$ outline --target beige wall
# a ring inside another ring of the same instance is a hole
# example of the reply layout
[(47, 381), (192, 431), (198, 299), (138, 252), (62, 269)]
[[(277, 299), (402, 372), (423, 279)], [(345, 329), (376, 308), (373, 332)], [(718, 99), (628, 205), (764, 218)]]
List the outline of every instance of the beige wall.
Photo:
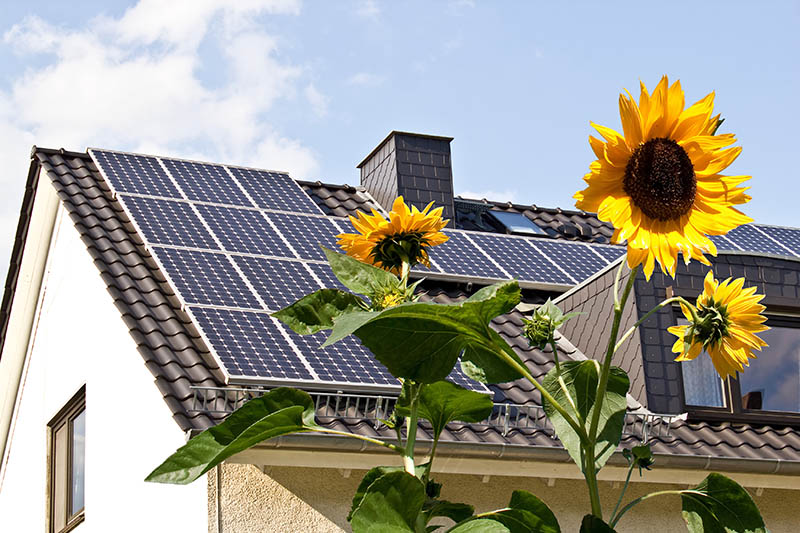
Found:
[[(272, 467), (267, 475), (253, 465), (224, 465), (222, 475), (222, 533), (269, 532), (281, 533), (350, 531), (346, 518), (352, 496), (365, 471), (344, 472), (334, 469), (319, 469), (284, 467)], [(558, 517), (562, 530), (566, 533), (578, 531), (580, 520), (589, 507), (584, 482), (573, 480), (555, 480), (551, 488), (545, 479), (527, 479), (504, 477), (492, 477), (485, 481), (479, 476), (440, 474), (434, 478), (444, 484), (442, 497), (452, 501), (471, 503), (481, 512), (505, 506), (514, 489), (528, 490), (546, 502)], [(628, 513), (618, 526), (619, 533), (648, 531), (655, 532), (686, 531), (680, 513), (679, 498), (668, 496), (647, 501)], [(762, 511), (771, 533), (794, 533), (799, 530), (800, 493), (791, 490), (765, 489), (761, 495), (751, 494)], [(212, 470), (209, 474), (209, 533), (217, 533), (216, 502), (216, 480)], [(628, 491), (628, 499), (657, 490), (682, 488), (686, 486), (647, 484), (633, 484)], [(606, 510), (613, 508), (619, 489), (608, 482), (600, 482)]]

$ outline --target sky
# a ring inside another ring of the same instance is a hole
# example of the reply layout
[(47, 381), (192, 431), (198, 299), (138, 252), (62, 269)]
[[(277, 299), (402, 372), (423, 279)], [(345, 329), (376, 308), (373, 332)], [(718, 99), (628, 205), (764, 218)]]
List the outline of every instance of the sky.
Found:
[(304, 1), (298, 0), (44, 1), (4, 3), (0, 23), (0, 265), (7, 265), (19, 213), (32, 145), (81, 151), (90, 146), (285, 170), (298, 179), (359, 184), (357, 165), (392, 129), (451, 136), (455, 193), (462, 195), (569, 209), (593, 158), (588, 142), (591, 121), (620, 130), (617, 97), (626, 88), (635, 93), (640, 80), (652, 88), (664, 74), (681, 81), (689, 104), (716, 90), (716, 108), (726, 120), (720, 131), (736, 134), (744, 151), (727, 173), (752, 175), (752, 201), (742, 209), (761, 223), (800, 227), (796, 198), (800, 174), (797, 169), (800, 78), (800, 2), (652, 2), (631, 4), (608, 2), (492, 2), (476, 0), (385, 2), (378, 0)]

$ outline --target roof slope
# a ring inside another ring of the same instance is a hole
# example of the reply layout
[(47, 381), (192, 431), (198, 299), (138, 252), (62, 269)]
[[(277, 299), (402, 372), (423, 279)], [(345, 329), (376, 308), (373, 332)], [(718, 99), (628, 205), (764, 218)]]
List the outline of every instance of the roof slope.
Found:
[[(40, 168), (52, 182), (82, 237), (141, 353), (177, 423), (184, 430), (202, 430), (219, 421), (225, 414), (194, 410), (193, 401), (197, 392), (190, 387), (222, 387), (224, 382), (221, 371), (213, 362), (206, 347), (144, 245), (87, 154), (60, 150), (34, 149), (31, 174)], [(791, 428), (753, 427), (748, 425), (692, 423), (678, 421), (672, 424), (671, 435), (653, 438), (654, 450), (659, 454), (708, 458), (766, 459), (800, 464), (800, 431)], [(452, 424), (443, 437), (443, 442), (469, 442), (523, 449), (561, 447), (551, 432), (537, 428), (503, 430), (493, 426)], [(552, 366), (552, 355), (530, 348), (522, 335), (521, 313), (514, 311), (495, 320), (494, 327), (515, 349), (536, 378), (541, 378)], [(320, 199), (323, 187), (330, 193), (323, 201), (332, 214), (341, 215), (338, 209), (349, 211), (372, 202), (367, 194), (356, 201), (353, 196), (358, 190), (304, 183), (304, 188)], [(519, 381), (493, 386), (496, 400), (521, 405), (540, 406), (540, 396), (528, 382)], [(364, 434), (382, 434), (366, 411), (349, 417), (326, 417), (322, 407), (319, 414), (325, 424)], [(451, 285), (429, 286), (427, 298), (440, 302), (458, 301), (468, 296), (466, 290)], [(563, 337), (558, 345), (563, 359), (583, 359), (584, 355)], [(27, 194), (23, 214), (30, 209), (31, 196)], [(9, 301), (14, 288), (7, 287), (5, 300)], [(16, 249), (21, 249), (20, 239), (24, 239), (24, 231), (19, 234)], [(628, 435), (622, 444), (639, 440)]]

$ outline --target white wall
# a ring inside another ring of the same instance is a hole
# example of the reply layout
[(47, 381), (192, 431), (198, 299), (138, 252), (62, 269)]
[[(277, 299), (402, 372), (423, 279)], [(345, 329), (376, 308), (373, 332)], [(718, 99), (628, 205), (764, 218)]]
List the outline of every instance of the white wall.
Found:
[(40, 308), (22, 381), (22, 393), (12, 425), (6, 465), (0, 487), (0, 528), (4, 531), (45, 531), (47, 466), (47, 443), (46, 424), (85, 382), (87, 390), (86, 464), (86, 520), (75, 530), (79, 532), (174, 531), (204, 531), (207, 527), (207, 483), (204, 478), (187, 487), (167, 486), (142, 482), (149, 472), (186, 440), (163, 400), (101, 278), (69, 217), (62, 211), (58, 221)]

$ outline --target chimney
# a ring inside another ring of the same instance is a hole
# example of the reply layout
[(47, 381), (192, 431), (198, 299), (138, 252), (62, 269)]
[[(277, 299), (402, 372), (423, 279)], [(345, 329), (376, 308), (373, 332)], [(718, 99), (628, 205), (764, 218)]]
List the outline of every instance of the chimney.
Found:
[(402, 195), (406, 202), (423, 209), (432, 200), (436, 207), (442, 206), (444, 218), (455, 219), (450, 143), (454, 138), (393, 131), (358, 165), (361, 176), (361, 184), (388, 212), (397, 196)]

